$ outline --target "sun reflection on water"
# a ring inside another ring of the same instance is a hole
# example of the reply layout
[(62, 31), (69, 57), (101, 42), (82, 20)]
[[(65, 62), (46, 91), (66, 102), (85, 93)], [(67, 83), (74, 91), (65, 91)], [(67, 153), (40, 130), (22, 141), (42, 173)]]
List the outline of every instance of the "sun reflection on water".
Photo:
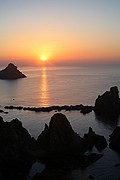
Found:
[(48, 88), (47, 73), (46, 67), (43, 67), (42, 69), (42, 73), (40, 87), (40, 99), (41, 105), (42, 107), (46, 107), (49, 106), (49, 99)]

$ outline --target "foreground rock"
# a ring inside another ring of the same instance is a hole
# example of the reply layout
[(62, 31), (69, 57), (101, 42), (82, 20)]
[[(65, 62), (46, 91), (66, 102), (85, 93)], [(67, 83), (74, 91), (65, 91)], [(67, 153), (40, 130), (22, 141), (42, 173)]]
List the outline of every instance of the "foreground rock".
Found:
[(14, 79), (25, 78), (26, 76), (21, 72), (20, 72), (14, 64), (10, 63), (11, 64), (7, 64), (9, 65), (4, 69), (0, 71), (0, 79)]
[(95, 132), (94, 133), (91, 127), (89, 127), (89, 131), (88, 134), (84, 134), (83, 140), (84, 140), (85, 145), (87, 149), (92, 149), (94, 145), (98, 150), (100, 150), (105, 149), (107, 146), (107, 142), (105, 138), (103, 137), (105, 136), (96, 135)]
[(113, 87), (112, 88), (111, 86), (110, 91), (107, 91), (102, 95), (101, 96), (99, 95), (95, 102), (95, 105), (94, 110), (96, 114), (103, 115), (109, 115), (116, 114), (120, 114), (120, 101), (118, 88), (115, 86)]
[[(78, 134), (74, 132), (70, 124), (65, 115), (61, 114), (62, 113), (58, 113), (52, 116), (49, 125), (45, 125), (44, 131), (39, 135), (37, 140), (31, 137), (27, 130), (23, 127), (21, 122), (17, 119), (14, 119), (10, 122), (4, 122), (2, 117), (0, 117), (0, 179), (24, 180), (27, 176), (30, 169), (33, 163), (37, 161), (43, 162), (46, 166), (46, 170), (41, 174), (37, 174), (39, 175), (35, 177), (44, 177), (52, 174), (56, 170), (56, 178), (59, 174), (59, 169), (66, 172), (77, 167), (85, 168), (97, 160), (103, 155), (92, 153), (88, 155), (83, 154), (90, 148), (86, 145), (91, 143), (91, 138), (97, 139), (93, 144), (94, 146), (97, 140), (98, 145), (95, 146), (102, 148), (104, 143), (103, 144), (104, 139), (99, 137), (95, 134), (90, 128), (88, 137), (81, 138)], [(66, 174), (61, 174), (61, 178), (66, 176)]]
[(32, 159), (34, 158), (29, 155), (29, 150), (33, 145), (33, 140), (26, 129), (22, 127), (22, 123), (17, 119), (15, 119), (10, 122), (4, 122), (1, 116), (0, 118), (0, 171), (1, 179), (15, 179), (22, 180), (27, 175), (32, 164), (34, 160)]
[(84, 155), (84, 152), (88, 150), (88, 147), (86, 146), (87, 140), (85, 142), (84, 138), (81, 138), (78, 134), (74, 132), (70, 124), (65, 115), (64, 115), (60, 113), (56, 113), (51, 119), (49, 126), (45, 125), (45, 129), (44, 130), (39, 136), (37, 140), (37, 144), (38, 148), (43, 150), (46, 154), (44, 159), (45, 165), (46, 163), (47, 168), (62, 168), (68, 170), (72, 169), (79, 166), (80, 167), (85, 167), (89, 165), (99, 159), (99, 158), (103, 156), (100, 154), (91, 154), (88, 156)]
[(65, 115), (64, 115), (60, 113), (56, 113), (58, 114), (54, 114), (51, 118), (51, 120), (49, 124), (49, 128), (46, 124), (45, 127), (45, 129), (39, 136), (37, 140), (38, 145), (39, 147), (44, 149), (45, 150), (47, 149), (48, 152), (52, 154), (50, 155), (57, 156), (62, 154), (66, 155), (64, 154), (68, 153), (66, 154), (71, 153), (73, 154), (75, 152), (82, 151), (83, 149), (83, 141), (81, 137), (76, 133), (73, 130), (70, 124)]
[(119, 152), (120, 152), (120, 127), (116, 127), (113, 132), (110, 136), (110, 140), (109, 138), (110, 144), (109, 145), (111, 149), (115, 150)]

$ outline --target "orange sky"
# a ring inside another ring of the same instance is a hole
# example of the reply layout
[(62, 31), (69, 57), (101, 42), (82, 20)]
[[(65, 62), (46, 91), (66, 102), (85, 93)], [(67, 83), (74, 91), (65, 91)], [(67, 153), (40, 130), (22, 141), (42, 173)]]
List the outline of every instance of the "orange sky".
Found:
[(0, 10), (2, 15), (0, 18), (1, 22), (0, 41), (2, 42), (0, 45), (0, 61), (2, 62), (6, 60), (9, 61), (23, 61), (29, 64), (31, 63), (35, 64), (41, 61), (41, 57), (42, 55), (46, 56), (49, 63), (59, 63), (68, 64), (76, 62), (101, 62), (108, 61), (108, 62), (120, 60), (120, 18), (119, 7), (120, 3), (116, 0), (112, 3), (107, 4), (103, 0), (100, 2), (89, 4), (89, 1), (83, 2), (81, 3), (77, 1), (66, 1), (56, 2), (45, 0), (46, 3), (34, 2), (30, 0), (25, 2), (22, 0), (19, 3), (11, 0), (11, 3), (7, 0), (0, 3)]

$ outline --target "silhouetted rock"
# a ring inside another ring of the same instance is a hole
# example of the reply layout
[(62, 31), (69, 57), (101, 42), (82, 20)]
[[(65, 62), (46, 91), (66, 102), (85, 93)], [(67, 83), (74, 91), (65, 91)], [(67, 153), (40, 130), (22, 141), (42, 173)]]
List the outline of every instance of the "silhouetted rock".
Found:
[(0, 113), (8, 114), (8, 112), (1, 110), (0, 109)]
[(57, 169), (61, 168), (65, 170), (68, 170), (73, 169), (77, 167), (81, 167), (84, 168), (97, 160), (103, 156), (100, 154), (96, 154), (84, 155), (84, 152), (88, 150), (88, 148), (85, 144), (89, 141), (84, 141), (84, 139), (80, 137), (77, 133), (74, 132), (70, 124), (65, 115), (61, 114), (62, 113), (57, 113), (52, 116), (48, 127), (46, 124), (44, 130), (39, 136), (37, 140), (37, 145), (40, 150), (42, 149), (45, 153), (45, 155), (43, 158), (43, 160), (47, 168)]
[(112, 129), (116, 127), (118, 123), (119, 119), (119, 114), (103, 114), (101, 115), (95, 114), (95, 119), (99, 121), (101, 124), (101, 121), (104, 125), (105, 126), (109, 127), (110, 125), (110, 129), (112, 126)]
[(112, 114), (120, 114), (120, 101), (118, 88), (115, 86), (113, 87), (111, 87), (110, 90), (111, 91), (107, 91), (102, 95), (101, 96), (99, 95), (95, 102), (95, 105), (94, 110), (96, 114), (104, 114), (106, 115), (109, 114), (107, 115)]
[(9, 65), (4, 69), (0, 71), (0, 79), (14, 79), (25, 78), (26, 76), (21, 72), (20, 72), (14, 64), (10, 63), (11, 64), (7, 64)]
[[(67, 171), (75, 168), (80, 167), (84, 168), (97, 160), (102, 157), (102, 155), (93, 153), (89, 155), (83, 154), (89, 149), (86, 146), (87, 141), (89, 143), (88, 139), (81, 138), (78, 134), (74, 132), (70, 124), (65, 115), (61, 114), (62, 113), (57, 113), (52, 116), (48, 127), (45, 123), (45, 128), (43, 132), (38, 137), (37, 141), (31, 137), (27, 130), (23, 128), (22, 124), (18, 119), (14, 119), (10, 122), (4, 122), (2, 117), (0, 117), (0, 176), (3, 179), (22, 180), (26, 177), (33, 162), (37, 160), (41, 161), (46, 164), (46, 169), (50, 169), (49, 176), (56, 169), (58, 173), (59, 169)], [(92, 133), (96, 136), (97, 136), (90, 128), (90, 137)], [(43, 172), (39, 177), (46, 176)], [(62, 174), (61, 178), (67, 177)], [(59, 174), (56, 173), (56, 178)], [(101, 142), (100, 145), (101, 147)]]
[(88, 134), (84, 134), (83, 140), (84, 140), (85, 145), (87, 149), (91, 149), (94, 145), (98, 150), (101, 150), (105, 148), (106, 148), (107, 144), (107, 142), (105, 138), (103, 137), (105, 136), (96, 135), (95, 132), (94, 133), (91, 127), (89, 127), (89, 131)]
[(28, 174), (29, 169), (31, 166), (33, 162), (33, 157), (31, 156), (30, 158), (29, 152), (32, 146), (32, 143), (33, 141), (31, 137), (26, 129), (22, 127), (22, 123), (17, 119), (15, 119), (10, 122), (4, 122), (1, 116), (0, 118), (0, 169), (2, 177), (6, 178), (7, 179), (9, 178), (15, 180), (19, 175), (19, 179), (23, 180), (22, 179)]
[(76, 105), (72, 106), (74, 105), (67, 106), (69, 105), (61, 106), (57, 106), (41, 107), (30, 107), (14, 106), (6, 106), (3, 108), (8, 109), (14, 110), (13, 109), (28, 111), (41, 112), (47, 112), (54, 111), (58, 112), (56, 111), (60, 112), (61, 110), (70, 111), (79, 111), (84, 114), (90, 113), (93, 109), (93, 106), (85, 106), (81, 104), (80, 105)]
[(90, 113), (91, 111), (92, 113), (93, 107), (94, 106), (82, 106), (81, 111), (80, 112), (85, 115), (86, 114)]
[(113, 132), (110, 136), (110, 140), (109, 138), (110, 144), (109, 145), (111, 149), (115, 150), (119, 152), (120, 152), (120, 127), (116, 127)]
[(78, 134), (74, 132), (70, 124), (65, 115), (64, 115), (60, 113), (56, 113), (58, 114), (54, 114), (51, 118), (51, 120), (49, 124), (49, 128), (46, 124), (45, 127), (45, 129), (39, 136), (37, 140), (38, 146), (46, 150), (50, 153), (55, 156), (55, 155), (59, 156), (57, 155), (65, 154), (69, 152), (70, 153), (76, 151), (82, 151), (83, 144), (82, 139)]

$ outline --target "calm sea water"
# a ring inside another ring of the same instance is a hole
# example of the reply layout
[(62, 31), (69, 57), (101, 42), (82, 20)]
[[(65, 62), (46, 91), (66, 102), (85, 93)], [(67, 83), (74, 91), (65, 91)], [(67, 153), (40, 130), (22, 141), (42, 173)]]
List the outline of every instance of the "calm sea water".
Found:
[[(103, 93), (111, 87), (117, 85), (120, 91), (120, 67), (103, 66), (97, 67), (86, 66), (84, 67), (53, 67), (31, 68), (19, 68), (23, 73), (27, 75), (27, 78), (18, 80), (0, 80), (0, 109), (4, 109), (4, 105), (16, 105), (38, 107), (44, 106), (61, 105), (77, 105), (75, 104), (93, 105), (98, 95)], [(96, 180), (101, 180), (105, 179), (109, 180), (117, 180), (120, 176), (120, 167), (114, 167), (115, 164), (120, 163), (120, 154), (118, 154), (107, 147), (102, 153), (104, 154), (103, 158), (102, 158), (84, 170), (77, 169), (71, 172), (70, 173), (73, 180), (82, 180), (86, 179), (90, 174), (94, 176)], [(88, 114), (84, 116), (80, 112), (76, 111), (69, 112), (61, 111), (66, 115), (70, 122), (74, 130), (82, 137), (88, 130), (89, 126), (91, 126), (95, 132), (101, 135), (104, 135), (109, 142), (109, 136), (115, 127), (120, 124), (120, 118), (114, 119), (110, 121), (104, 118), (97, 118), (93, 112)], [(33, 136), (37, 138), (38, 136), (44, 128), (44, 124), (49, 122), (51, 117), (55, 112), (46, 113), (42, 112), (38, 113), (25, 111), (12, 110), (8, 110), (9, 114), (0, 114), (4, 119), (6, 121), (10, 121), (14, 118), (18, 118), (22, 121), (23, 125), (29, 132)], [(41, 171), (45, 166), (36, 162), (30, 172), (31, 177), (37, 170)], [(98, 150), (93, 149), (94, 153)]]

